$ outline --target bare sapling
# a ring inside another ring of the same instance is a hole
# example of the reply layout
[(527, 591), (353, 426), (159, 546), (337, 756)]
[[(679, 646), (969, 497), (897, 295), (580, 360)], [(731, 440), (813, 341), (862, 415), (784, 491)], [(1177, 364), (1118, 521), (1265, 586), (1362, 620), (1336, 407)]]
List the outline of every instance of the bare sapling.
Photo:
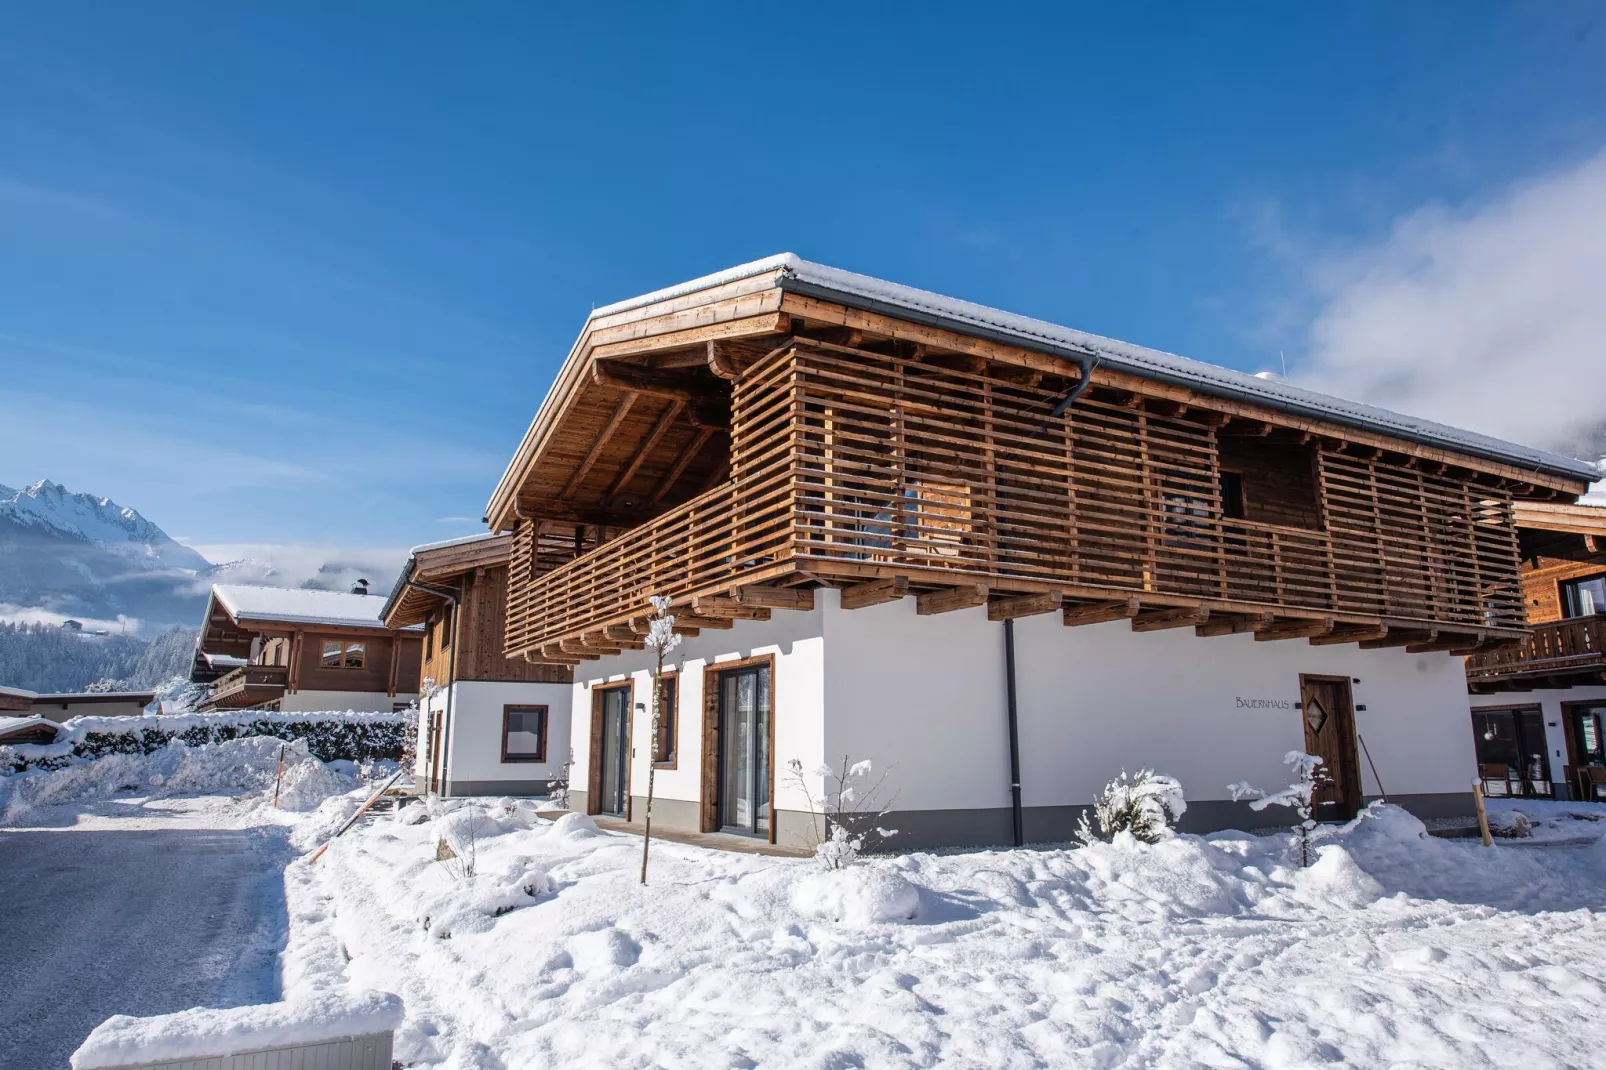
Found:
[(1294, 809), (1299, 818), (1298, 835), (1302, 868), (1311, 864), (1310, 840), (1317, 824), (1314, 818), (1316, 793), (1318, 789), (1334, 783), (1322, 757), (1301, 751), (1289, 751), (1283, 759), (1292, 769), (1296, 780), (1285, 789), (1269, 794), (1242, 781), (1227, 786), (1233, 801), (1250, 800), (1251, 809), (1259, 811), (1270, 805), (1290, 806)]
[(796, 785), (805, 799), (810, 815), (810, 844), (816, 857), (827, 870), (839, 870), (851, 865), (863, 851), (877, 849), (898, 831), (881, 826), (881, 822), (891, 811), (896, 795), (883, 801), (886, 770), (872, 782), (873, 764), (869, 759), (854, 762), (844, 754), (840, 772), (823, 763), (811, 772), (821, 782), (821, 793), (817, 797), (800, 759), (788, 761), (788, 779)]
[(556, 774), (547, 781), (548, 801), (566, 812), (570, 806), (570, 785), (574, 760), (572, 748), (566, 760), (559, 768)]
[[(666, 655), (679, 645), (682, 637), (674, 631), (675, 617), (667, 612), (671, 601), (667, 596), (655, 595), (650, 598), (654, 613), (649, 619), (649, 632), (645, 639), (645, 646), (654, 653), (654, 659), (649, 744), (649, 758), (654, 754), (661, 725), (664, 663)], [(644, 885), (647, 880), (655, 781), (656, 761), (648, 761), (648, 786), (645, 809), (642, 861), (640, 883)]]

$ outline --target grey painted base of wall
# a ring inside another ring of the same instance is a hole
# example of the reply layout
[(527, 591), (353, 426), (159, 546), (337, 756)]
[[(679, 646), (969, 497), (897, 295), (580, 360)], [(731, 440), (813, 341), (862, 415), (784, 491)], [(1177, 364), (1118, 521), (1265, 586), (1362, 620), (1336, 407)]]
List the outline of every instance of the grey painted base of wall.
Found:
[[(1007, 808), (899, 811), (888, 814), (881, 824), (898, 832), (881, 846), (885, 852), (897, 852), (934, 848), (1008, 846), (1013, 843), (1012, 814)], [(1245, 802), (1209, 800), (1191, 802), (1179, 823), (1179, 832), (1202, 834), (1229, 829), (1249, 830), (1293, 826), (1297, 816), (1287, 807), (1272, 807), (1256, 812)], [(1022, 820), (1027, 844), (1046, 844), (1072, 841), (1085, 806), (1025, 807)], [(1388, 800), (1422, 819), (1473, 818), (1475, 811), (1471, 791), (1463, 793), (1396, 795)], [(700, 808), (697, 802), (660, 798), (654, 800), (654, 826), (690, 832), (700, 831)], [(814, 841), (815, 821), (809, 813), (777, 810), (777, 843), (784, 846), (811, 846)], [(586, 813), (586, 792), (570, 791), (571, 811)], [(632, 796), (632, 814), (639, 823), (645, 812), (645, 796)], [(514, 794), (510, 792), (487, 791), (475, 794)]]
[(544, 796), (548, 794), (548, 780), (447, 780), (444, 793), (448, 797), (495, 797), (506, 796), (519, 797)]
[[(885, 842), (883, 849), (889, 852), (945, 847), (980, 847), (1013, 844), (1012, 814), (1009, 808), (984, 809), (899, 811), (888, 814), (881, 823), (897, 830), (897, 835)], [(1178, 826), (1180, 832), (1201, 834), (1229, 829), (1256, 829), (1291, 826), (1297, 816), (1287, 807), (1272, 807), (1256, 812), (1246, 802), (1208, 801), (1190, 802)], [(1023, 812), (1023, 829), (1027, 843), (1047, 844), (1072, 841), (1082, 812), (1091, 808), (1083, 806), (1026, 807)], [(1424, 819), (1471, 817), (1475, 812), (1471, 792), (1391, 796), (1389, 801)]]

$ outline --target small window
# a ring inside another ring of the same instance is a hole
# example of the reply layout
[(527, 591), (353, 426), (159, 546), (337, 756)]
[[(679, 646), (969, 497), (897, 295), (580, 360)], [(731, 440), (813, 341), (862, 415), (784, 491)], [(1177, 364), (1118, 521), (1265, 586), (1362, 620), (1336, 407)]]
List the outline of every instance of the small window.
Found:
[(1570, 618), (1606, 614), (1606, 574), (1562, 582), (1560, 586), (1564, 616)]
[(504, 713), (502, 753), (502, 762), (540, 762), (545, 760), (547, 706), (504, 706)]
[(678, 704), (678, 680), (676, 676), (665, 674), (662, 679), (661, 708), (653, 749), (653, 762), (661, 766), (674, 766), (676, 759), (675, 747)]
[(434, 635), (430, 628), (426, 627), (425, 631), (424, 646), (424, 656), (425, 660), (430, 660), (433, 656)]
[(443, 611), (442, 617), (439, 627), (439, 648), (443, 653), (450, 648), (452, 640), (452, 607), (448, 604)]
[(365, 643), (360, 641), (344, 642), (337, 640), (323, 640), (322, 645), (322, 653), (321, 662), (324, 667), (335, 668), (363, 668), (365, 660)]

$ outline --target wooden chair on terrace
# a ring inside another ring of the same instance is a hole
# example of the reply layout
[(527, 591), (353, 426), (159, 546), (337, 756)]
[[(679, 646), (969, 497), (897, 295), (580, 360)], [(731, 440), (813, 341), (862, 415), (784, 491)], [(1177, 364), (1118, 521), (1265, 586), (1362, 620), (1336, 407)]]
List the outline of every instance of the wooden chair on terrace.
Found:
[(1580, 799), (1586, 801), (1606, 801), (1606, 767), (1598, 766), (1587, 766), (1577, 770), (1580, 793)]
[(1487, 763), (1479, 765), (1479, 770), (1483, 793), (1487, 797), (1507, 797), (1515, 794), (1510, 767), (1501, 763)]

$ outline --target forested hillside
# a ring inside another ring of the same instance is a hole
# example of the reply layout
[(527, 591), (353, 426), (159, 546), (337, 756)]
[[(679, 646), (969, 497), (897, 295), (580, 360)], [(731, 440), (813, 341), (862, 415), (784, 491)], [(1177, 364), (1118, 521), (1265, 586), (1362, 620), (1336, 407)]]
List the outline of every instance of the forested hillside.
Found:
[(154, 688), (176, 676), (187, 676), (191, 667), (196, 631), (178, 626), (150, 638), (122, 635), (88, 636), (53, 625), (0, 623), (0, 684), (40, 692), (79, 692), (91, 689), (112, 690)]

